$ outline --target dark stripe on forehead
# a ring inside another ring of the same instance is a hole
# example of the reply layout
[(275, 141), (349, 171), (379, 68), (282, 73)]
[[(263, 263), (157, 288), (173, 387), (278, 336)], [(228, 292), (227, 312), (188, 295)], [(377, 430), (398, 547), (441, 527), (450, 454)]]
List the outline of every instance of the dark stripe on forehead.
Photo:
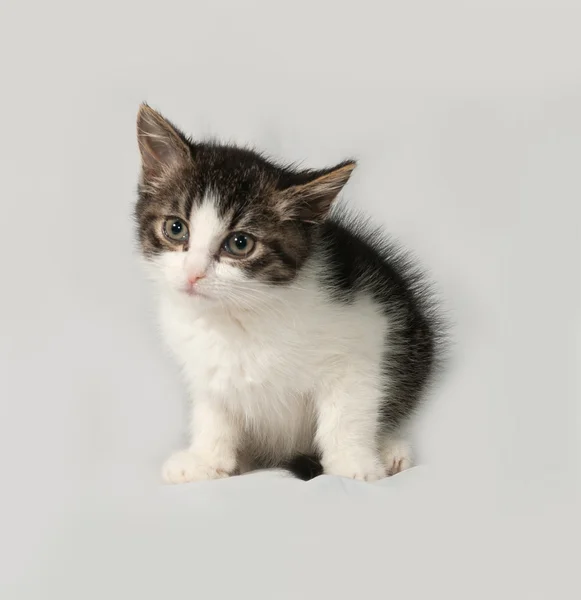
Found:
[(186, 206), (187, 202), (184, 198), (185, 195), (179, 194), (171, 198), (171, 214), (177, 216), (182, 215), (187, 218), (189, 214), (186, 210)]
[(240, 210), (235, 210), (233, 211), (228, 224), (228, 231), (232, 232), (236, 230), (237, 225), (240, 220), (242, 211), (239, 209)]
[(191, 218), (191, 214), (195, 206), (199, 206), (201, 203), (203, 198), (209, 193), (209, 189), (204, 181), (197, 180), (192, 180), (189, 186), (181, 198), (183, 214), (188, 220)]
[(225, 203), (218, 200), (218, 210), (220, 215), (229, 219), (228, 227), (230, 231), (241, 230), (254, 224), (260, 216), (251, 208), (249, 200), (236, 203)]

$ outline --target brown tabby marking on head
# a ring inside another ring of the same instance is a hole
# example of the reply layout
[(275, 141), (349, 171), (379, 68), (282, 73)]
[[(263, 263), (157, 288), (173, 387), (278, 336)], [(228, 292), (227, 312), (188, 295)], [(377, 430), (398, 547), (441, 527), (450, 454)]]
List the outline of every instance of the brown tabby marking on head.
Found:
[(144, 105), (140, 110), (137, 123), (139, 146), (142, 158), (142, 175), (139, 187), (139, 197), (135, 212), (142, 252), (147, 258), (166, 251), (183, 251), (184, 246), (173, 244), (163, 235), (162, 226), (167, 217), (178, 217), (189, 224), (193, 212), (211, 197), (228, 233), (246, 232), (258, 241), (255, 251), (243, 258), (220, 257), (220, 260), (231, 260), (249, 276), (273, 284), (290, 282), (294, 278), (309, 256), (320, 225), (324, 222), (333, 202), (349, 178), (356, 164), (352, 161), (344, 162), (332, 168), (315, 171), (300, 171), (273, 163), (260, 154), (248, 149), (211, 142), (201, 143), (189, 141), (184, 134), (150, 107)]

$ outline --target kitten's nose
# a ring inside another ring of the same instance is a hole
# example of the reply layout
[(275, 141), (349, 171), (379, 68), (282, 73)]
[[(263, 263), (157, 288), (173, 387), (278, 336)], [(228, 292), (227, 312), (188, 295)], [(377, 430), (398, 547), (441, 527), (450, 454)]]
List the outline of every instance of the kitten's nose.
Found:
[(188, 279), (187, 277), (188, 282), (191, 286), (195, 285), (198, 281), (204, 278), (206, 276), (203, 274), (197, 274), (195, 275), (188, 275)]

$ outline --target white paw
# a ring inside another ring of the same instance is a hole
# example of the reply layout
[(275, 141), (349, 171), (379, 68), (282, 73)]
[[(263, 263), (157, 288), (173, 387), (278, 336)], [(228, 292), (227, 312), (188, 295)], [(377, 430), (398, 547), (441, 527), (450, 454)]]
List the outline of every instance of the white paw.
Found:
[(374, 481), (386, 477), (386, 472), (384, 467), (373, 455), (355, 456), (346, 455), (335, 459), (324, 462), (323, 466), (325, 474), (345, 477), (357, 480), (368, 481)]
[(233, 465), (228, 463), (229, 461), (209, 460), (197, 454), (187, 451), (180, 451), (173, 454), (165, 463), (162, 469), (162, 475), (163, 479), (166, 483), (175, 484), (214, 479), (225, 478), (231, 475), (234, 469)]
[(408, 442), (400, 438), (394, 438), (392, 439), (388, 439), (382, 453), (382, 458), (389, 476), (399, 473), (411, 467), (413, 463), (412, 449)]

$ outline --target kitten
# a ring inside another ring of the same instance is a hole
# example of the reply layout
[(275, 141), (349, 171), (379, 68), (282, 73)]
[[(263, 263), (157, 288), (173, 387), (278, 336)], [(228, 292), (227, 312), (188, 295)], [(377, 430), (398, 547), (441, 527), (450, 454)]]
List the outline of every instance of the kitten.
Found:
[(323, 170), (303, 170), (277, 165), (252, 151), (227, 145), (193, 142), (155, 111), (143, 104), (138, 115), (138, 140), (143, 164), (135, 216), (144, 259), (159, 286), (162, 332), (183, 372), (191, 399), (191, 447), (173, 455), (162, 468), (165, 481), (175, 483), (221, 478), (261, 467), (285, 467), (304, 479), (323, 473), (371, 481), (410, 467), (412, 456), (403, 429), (431, 378), (440, 354), (440, 322), (425, 285), (404, 257), (358, 221), (330, 209), (356, 166), (351, 160)]

